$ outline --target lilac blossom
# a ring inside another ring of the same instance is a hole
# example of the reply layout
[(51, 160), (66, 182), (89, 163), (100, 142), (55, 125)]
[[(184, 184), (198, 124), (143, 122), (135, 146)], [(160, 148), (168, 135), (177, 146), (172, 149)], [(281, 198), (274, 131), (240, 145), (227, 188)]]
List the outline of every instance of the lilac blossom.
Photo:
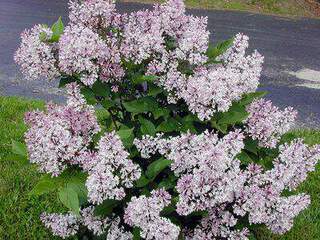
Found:
[(105, 43), (99, 35), (88, 28), (78, 25), (73, 26), (67, 26), (65, 29), (63, 34), (60, 39), (59, 44), (59, 64), (61, 71), (69, 75), (78, 74), (80, 75), (80, 80), (86, 85), (91, 85), (97, 80), (98, 76), (99, 67), (96, 63), (97, 60), (103, 56), (108, 49)]
[(88, 0), (80, 2), (79, 0), (73, 0), (69, 2), (69, 18), (72, 25), (80, 24), (90, 28), (97, 29), (100, 27), (106, 28), (110, 26), (114, 16), (115, 12), (115, 6), (114, 1), (110, 0)]
[[(138, 150), (143, 152), (147, 156), (151, 153), (158, 152), (164, 154), (166, 158), (172, 160), (171, 169), (174, 171), (175, 175), (180, 177), (176, 188), (179, 194), (179, 201), (177, 204), (177, 212), (182, 215), (187, 215), (195, 211), (205, 210), (225, 202), (232, 202), (234, 193), (241, 190), (246, 179), (240, 168), (240, 161), (235, 158), (244, 146), (243, 141), (244, 135), (239, 131), (231, 132), (220, 141), (217, 134), (206, 131), (203, 134), (195, 135), (188, 133), (165, 140), (158, 137), (154, 138), (145, 138), (142, 145), (138, 140), (134, 140)], [(153, 146), (157, 149), (149, 150)], [(152, 142), (156, 139), (156, 143)]]
[(109, 228), (106, 240), (132, 240), (133, 238), (133, 237), (132, 233), (125, 230), (123, 226), (120, 225), (120, 219), (119, 217), (115, 219), (114, 219), (111, 223)]
[(69, 94), (73, 94), (68, 96), (68, 104), (65, 106), (59, 106), (51, 104), (47, 105), (47, 112), (37, 111), (30, 112), (26, 114), (25, 121), (30, 127), (25, 136), (25, 141), (27, 146), (30, 162), (38, 165), (40, 171), (52, 174), (53, 176), (57, 176), (66, 168), (68, 164), (76, 164), (77, 155), (86, 149), (88, 143), (91, 142), (93, 135), (100, 130), (93, 107), (87, 105), (75, 84), (69, 84), (67, 87)]
[(94, 215), (94, 208), (95, 207), (91, 206), (81, 210), (81, 221), (82, 225), (86, 226), (88, 229), (89, 230), (93, 232), (93, 234), (98, 236), (104, 233), (107, 228), (110, 224), (110, 219), (106, 218), (107, 219), (102, 219), (101, 217), (97, 216)]
[(236, 198), (236, 202), (234, 206), (234, 212), (238, 215), (243, 216), (248, 212), (249, 222), (259, 224), (264, 223), (271, 230), (275, 233), (281, 234), (287, 232), (292, 227), (294, 218), (310, 204), (310, 197), (305, 194), (294, 195), (287, 197), (282, 197), (282, 191), (286, 189), (293, 190), (306, 178), (308, 172), (314, 171), (314, 168), (320, 157), (320, 145), (309, 148), (300, 140), (296, 140), (288, 144), (280, 146), (280, 154), (274, 161), (274, 167), (270, 170), (264, 171), (259, 165), (251, 164), (246, 171), (247, 177), (247, 183)]
[(296, 189), (302, 182), (306, 180), (308, 173), (315, 170), (315, 166), (320, 158), (320, 145), (317, 145), (311, 148), (304, 144), (302, 139), (297, 139), (289, 144), (284, 144), (279, 147), (280, 154), (274, 161), (274, 168), (267, 172), (268, 177), (276, 184), (280, 191), (287, 189), (291, 191)]
[(58, 236), (64, 239), (69, 237), (75, 235), (79, 229), (79, 219), (75, 215), (71, 213), (65, 214), (60, 214), (54, 213), (52, 214), (42, 213), (40, 218), (43, 224), (52, 231), (53, 235)]
[(169, 205), (171, 197), (170, 194), (162, 189), (158, 189), (151, 192), (151, 196), (149, 197), (144, 196), (136, 197), (132, 197), (130, 202), (125, 210), (124, 221), (129, 225), (138, 227), (142, 229), (141, 236), (145, 239), (149, 240), (153, 239), (157, 240), (164, 239), (170, 239), (174, 240), (178, 238), (180, 231), (179, 227), (175, 225), (165, 218), (160, 216), (160, 212), (164, 209), (163, 208)]
[[(177, 204), (177, 214), (186, 215), (199, 210), (211, 210), (228, 203), (233, 203), (234, 217), (243, 216), (248, 213), (250, 223), (265, 223), (274, 233), (284, 233), (292, 227), (294, 217), (307, 207), (310, 202), (309, 196), (303, 194), (286, 197), (281, 196), (283, 189), (294, 190), (300, 183), (306, 179), (307, 173), (313, 171), (320, 157), (320, 150), (319, 145), (309, 148), (300, 140), (296, 140), (291, 143), (280, 146), (280, 154), (274, 161), (274, 168), (265, 171), (258, 165), (253, 164), (244, 170), (240, 170), (240, 163), (236, 156), (244, 146), (242, 141), (244, 137), (241, 132), (231, 132), (223, 138), (219, 140), (218, 136), (212, 133), (206, 132), (199, 135), (193, 135), (189, 133), (176, 137), (165, 139), (160, 135), (155, 137), (145, 136), (141, 141), (136, 139), (134, 143), (138, 150), (142, 152), (145, 157), (149, 157), (157, 152), (172, 160), (171, 168), (179, 178), (177, 184), (176, 189), (179, 194), (179, 200)], [(201, 226), (195, 233), (201, 238), (208, 239), (212, 236), (219, 236), (218, 230), (202, 230)], [(230, 233), (234, 234), (235, 239), (241, 239), (241, 232), (233, 232), (228, 230), (225, 234)], [(221, 229), (227, 229), (223, 225)]]
[(248, 37), (242, 34), (238, 34), (235, 39), (231, 48), (220, 58), (224, 61), (222, 65), (215, 65), (208, 68), (200, 67), (196, 69), (194, 75), (189, 77), (187, 81), (184, 89), (178, 90), (178, 94), (185, 100), (191, 112), (196, 113), (201, 120), (210, 119), (216, 111), (223, 112), (227, 111), (232, 104), (232, 102), (240, 100), (243, 94), (253, 92), (257, 89), (262, 68), (263, 58), (259, 53), (255, 52), (251, 55), (245, 57), (245, 51), (248, 46)]
[(210, 210), (207, 217), (204, 217), (201, 222), (192, 232), (187, 235), (186, 240), (208, 240), (220, 238), (224, 239), (239, 240), (248, 240), (249, 230), (245, 228), (241, 230), (236, 230), (232, 228), (237, 224), (237, 220), (232, 213), (224, 209), (227, 206), (222, 206)]
[(129, 232), (126, 232), (122, 226), (120, 226), (120, 221), (119, 217), (102, 218), (102, 217), (94, 215), (94, 206), (90, 206), (85, 208), (80, 211), (80, 215), (76, 215), (70, 212), (65, 214), (61, 214), (53, 213), (50, 214), (46, 213), (42, 213), (40, 219), (44, 225), (52, 231), (53, 235), (61, 237), (64, 239), (77, 234), (80, 227), (85, 227), (95, 235), (99, 236), (107, 232), (107, 240), (117, 240), (115, 239), (131, 240), (133, 235)]
[(144, 60), (148, 59), (155, 53), (164, 51), (164, 40), (162, 36), (162, 32), (160, 23), (154, 13), (148, 10), (143, 10), (130, 14), (128, 18), (127, 22), (124, 27), (123, 34), (124, 40), (122, 44), (122, 52), (125, 57), (132, 60), (136, 63), (140, 63)]
[(122, 200), (125, 196), (125, 188), (129, 188), (133, 187), (133, 182), (141, 177), (141, 171), (138, 165), (133, 163), (130, 159), (128, 159), (129, 154), (125, 149), (119, 137), (113, 132), (105, 134), (99, 141), (98, 152), (93, 158), (93, 167), (89, 171), (89, 175), (87, 179), (86, 184), (88, 191), (88, 197), (90, 202), (99, 204), (106, 199)]
[(26, 30), (21, 34), (21, 38), (22, 42), (19, 48), (16, 52), (14, 58), (15, 62), (21, 66), (21, 70), (28, 78), (33, 79), (44, 77), (50, 79), (52, 79), (59, 76), (58, 62), (55, 57), (56, 47), (56, 43), (51, 43), (48, 41), (52, 38), (52, 33), (51, 29), (43, 25), (35, 25), (31, 30)]
[(247, 126), (246, 131), (252, 138), (258, 140), (260, 146), (265, 147), (271, 148), (275, 148), (281, 137), (285, 133), (292, 127), (296, 118), (297, 113), (292, 107), (288, 107), (283, 110), (279, 110), (279, 107), (273, 106), (271, 101), (263, 99), (259, 99), (250, 104), (247, 109), (250, 115), (246, 121)]

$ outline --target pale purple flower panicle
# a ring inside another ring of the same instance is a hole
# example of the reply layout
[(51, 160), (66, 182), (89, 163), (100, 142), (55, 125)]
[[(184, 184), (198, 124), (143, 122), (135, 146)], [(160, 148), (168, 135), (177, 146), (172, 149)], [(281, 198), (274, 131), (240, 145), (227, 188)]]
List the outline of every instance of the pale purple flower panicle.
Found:
[(320, 145), (317, 145), (311, 148), (304, 144), (302, 139), (297, 139), (288, 144), (284, 144), (279, 147), (280, 155), (273, 161), (274, 168), (271, 170), (266, 172), (266, 174), (276, 187), (278, 191), (282, 191), (285, 189), (290, 190), (295, 190), (302, 182), (306, 180), (308, 173), (315, 170), (315, 166), (320, 158)]
[(110, 25), (113, 19), (115, 12), (115, 5), (113, 0), (87, 0), (83, 1), (75, 0), (71, 0), (69, 3), (69, 17), (71, 24), (75, 25), (79, 24), (96, 29), (95, 28), (103, 27), (106, 28)]
[(75, 83), (67, 85), (68, 93), (73, 94), (68, 96), (68, 104), (65, 106), (60, 106), (49, 104), (46, 112), (36, 111), (30, 112), (26, 114), (25, 121), (30, 127), (25, 136), (25, 141), (27, 146), (29, 157), (31, 163), (36, 163), (41, 171), (57, 176), (66, 168), (68, 164), (75, 164), (77, 163), (76, 159), (79, 154), (86, 149), (88, 143), (91, 142), (93, 135), (100, 131), (93, 107), (86, 104), (84, 99)]
[(234, 158), (244, 146), (243, 141), (244, 135), (239, 131), (230, 133), (220, 140), (216, 134), (207, 131), (199, 135), (194, 135), (190, 133), (182, 134), (181, 136), (168, 139), (159, 139), (159, 136), (155, 138), (148, 137), (143, 139), (143, 145), (137, 140), (134, 142), (139, 150), (147, 156), (158, 151), (159, 153), (164, 154), (166, 158), (172, 160), (171, 169), (174, 171), (175, 175), (180, 177), (176, 188), (179, 194), (179, 201), (177, 204), (177, 212), (182, 215), (187, 215), (195, 211), (205, 210), (219, 204), (226, 202), (232, 202), (234, 193), (241, 190), (246, 179), (240, 168), (240, 161)]
[(60, 39), (59, 44), (59, 64), (61, 71), (69, 75), (78, 74), (80, 75), (80, 80), (86, 85), (91, 85), (98, 79), (98, 75), (99, 67), (96, 62), (100, 58), (105, 54), (105, 51), (108, 51), (107, 46), (99, 35), (89, 28), (79, 25), (75, 25), (71, 26), (67, 26), (65, 29), (63, 34)]
[[(175, 52), (171, 52), (162, 54), (162, 59), (154, 59), (149, 65), (149, 72), (155, 74), (165, 72), (159, 79), (158, 84), (170, 93), (168, 101), (175, 103), (178, 99), (183, 99), (187, 104), (191, 112), (197, 114), (200, 120), (210, 119), (216, 111), (220, 111), (224, 112), (228, 110), (234, 101), (240, 100), (243, 94), (253, 92), (257, 89), (262, 68), (263, 58), (257, 51), (251, 55), (245, 56), (245, 51), (248, 46), (248, 37), (242, 34), (238, 34), (235, 39), (232, 47), (219, 59), (224, 63), (212, 65), (196, 67), (190, 76), (185, 75), (178, 70), (179, 60), (185, 60), (190, 61), (190, 64), (200, 64), (206, 62), (207, 60), (204, 54), (209, 41), (205, 38), (201, 40), (196, 38), (199, 36), (208, 36), (206, 33), (206, 20), (189, 17), (187, 26), (193, 27), (189, 22), (200, 22), (193, 24), (199, 25), (197, 30), (189, 30), (182, 28)], [(185, 41), (189, 42), (190, 46), (183, 43)], [(186, 49), (192, 49), (191, 53)], [(193, 44), (192, 42), (193, 37), (195, 39)], [(203, 47), (197, 46), (198, 43)]]
[(97, 216), (94, 215), (94, 208), (95, 207), (91, 206), (81, 210), (81, 221), (82, 225), (86, 226), (88, 229), (89, 230), (93, 232), (93, 234), (98, 236), (104, 233), (107, 228), (110, 224), (110, 219), (106, 218), (107, 219), (102, 219), (101, 217)]
[(78, 217), (71, 213), (65, 214), (60, 214), (54, 213), (52, 214), (42, 213), (40, 218), (43, 224), (52, 231), (53, 235), (58, 236), (64, 239), (74, 235), (78, 232), (79, 228), (79, 221)]
[(113, 199), (120, 200), (125, 197), (125, 188), (129, 188), (133, 187), (133, 182), (141, 177), (141, 171), (138, 165), (133, 163), (130, 159), (128, 159), (129, 154), (125, 149), (119, 137), (113, 132), (105, 134), (100, 140), (97, 155), (94, 155), (92, 161), (94, 162), (92, 169), (89, 169), (89, 175), (87, 179), (86, 184), (88, 191), (88, 197), (91, 202), (99, 204), (106, 199)]
[(161, 27), (159, 20), (152, 11), (146, 10), (135, 12), (130, 14), (126, 23), (124, 27), (123, 34), (124, 39), (122, 45), (122, 52), (125, 57), (132, 60), (136, 63), (141, 63), (142, 61), (147, 59), (157, 52), (161, 52), (164, 51), (164, 40), (162, 36), (162, 32)]
[(280, 146), (280, 155), (274, 160), (273, 169), (263, 172), (262, 168), (255, 164), (250, 164), (246, 171), (247, 177), (247, 183), (237, 197), (236, 203), (234, 206), (234, 212), (238, 215), (243, 216), (248, 213), (250, 223), (260, 224), (263, 223), (267, 225), (269, 229), (276, 233), (285, 233), (292, 227), (294, 218), (310, 204), (310, 197), (304, 194), (300, 194), (287, 197), (282, 197), (282, 191), (286, 189), (290, 190), (294, 190), (300, 183), (306, 179), (308, 172), (314, 171), (316, 165), (320, 157), (320, 145), (309, 148), (300, 140), (296, 140), (291, 143)]
[(131, 232), (125, 231), (124, 227), (120, 225), (120, 219), (119, 217), (115, 219), (114, 219), (110, 225), (107, 236), (106, 240), (132, 240), (133, 238), (133, 236)]
[(162, 140), (163, 135), (162, 133), (158, 133), (155, 138), (149, 135), (144, 135), (143, 134), (142, 139), (134, 139), (133, 143), (139, 151), (141, 155), (141, 157), (146, 158), (150, 158), (151, 156), (152, 155), (158, 152), (162, 152), (161, 150), (165, 151), (166, 152), (165, 148), (167, 148), (165, 141), (167, 140)]
[(26, 30), (21, 34), (21, 38), (22, 42), (19, 48), (16, 52), (14, 58), (15, 62), (20, 65), (23, 73), (28, 77), (32, 79), (43, 77), (50, 79), (60, 76), (59, 71), (57, 67), (57, 60), (55, 56), (56, 48), (57, 47), (55, 43), (50, 43), (48, 40), (52, 38), (52, 33), (51, 29), (43, 25), (35, 25), (31, 30)]
[(112, 216), (111, 218), (103, 218), (94, 214), (94, 206), (90, 206), (85, 208), (80, 211), (80, 215), (78, 216), (70, 212), (66, 214), (60, 214), (54, 213), (50, 214), (46, 213), (42, 213), (40, 219), (45, 226), (51, 230), (54, 235), (61, 237), (64, 239), (71, 236), (76, 235), (80, 227), (86, 227), (90, 231), (96, 236), (99, 236), (107, 232), (107, 240), (116, 240), (120, 239), (127, 240), (131, 240), (133, 235), (129, 232), (124, 231), (124, 228), (120, 224), (120, 218)]
[(162, 189), (158, 189), (151, 192), (151, 196), (149, 197), (144, 196), (136, 197), (132, 197), (130, 202), (125, 210), (124, 221), (129, 225), (138, 227), (142, 230), (140, 235), (145, 239), (149, 240), (153, 239), (158, 240), (166, 239), (171, 240), (175, 240), (178, 238), (180, 231), (179, 227), (175, 225), (169, 220), (159, 215), (163, 208), (169, 205), (171, 197), (169, 193)]
[(241, 230), (236, 230), (232, 228), (237, 224), (237, 220), (231, 212), (224, 210), (226, 206), (221, 206), (208, 211), (208, 216), (203, 218), (198, 226), (192, 232), (187, 235), (186, 240), (204, 240), (219, 239), (244, 240), (248, 240), (249, 231), (245, 228)]
[[(176, 189), (179, 194), (179, 200), (177, 204), (177, 213), (181, 215), (188, 215), (194, 211), (205, 210), (211, 211), (224, 204), (233, 204), (233, 210), (235, 214), (232, 219), (248, 214), (250, 223), (260, 224), (265, 223), (274, 233), (284, 233), (292, 227), (294, 217), (307, 207), (310, 201), (309, 197), (303, 194), (286, 197), (281, 196), (283, 189), (293, 190), (307, 177), (307, 173), (313, 171), (320, 157), (320, 149), (319, 145), (309, 148), (300, 140), (296, 140), (291, 143), (280, 146), (280, 154), (274, 161), (274, 169), (265, 171), (258, 165), (252, 164), (245, 170), (240, 170), (240, 163), (236, 156), (244, 146), (243, 142), (244, 136), (240, 131), (231, 132), (220, 140), (216, 134), (205, 132), (199, 135), (195, 135), (188, 133), (166, 139), (160, 134), (155, 137), (145, 136), (141, 140), (135, 139), (134, 143), (143, 156), (148, 158), (158, 152), (172, 161), (171, 168), (179, 178), (177, 184)], [(230, 239), (246, 239), (247, 230), (239, 231), (226, 227), (226, 222), (217, 222), (217, 218), (213, 218), (203, 218), (203, 223), (194, 232), (191, 239), (211, 239), (218, 236), (230, 237)], [(222, 207), (220, 215), (225, 211)], [(213, 221), (214, 225), (210, 225), (209, 221)]]
[(194, 75), (190, 76), (186, 82), (186, 85), (184, 89), (179, 89), (178, 93), (186, 102), (191, 112), (196, 113), (201, 120), (210, 119), (215, 112), (218, 111), (224, 112), (228, 110), (234, 101), (240, 100), (243, 94), (253, 92), (257, 89), (262, 68), (263, 58), (259, 53), (255, 52), (251, 55), (245, 57), (245, 51), (248, 46), (248, 37), (242, 34), (238, 34), (235, 39), (233, 45), (224, 55), (220, 57), (223, 62), (223, 65), (215, 65), (208, 68), (202, 67), (195, 69)]
[(265, 147), (271, 148), (275, 148), (281, 137), (285, 133), (292, 127), (296, 118), (297, 113), (292, 107), (288, 107), (281, 111), (278, 107), (272, 105), (271, 100), (259, 99), (250, 104), (247, 109), (250, 115), (246, 121), (247, 126), (246, 131), (252, 138), (258, 140), (260, 146)]

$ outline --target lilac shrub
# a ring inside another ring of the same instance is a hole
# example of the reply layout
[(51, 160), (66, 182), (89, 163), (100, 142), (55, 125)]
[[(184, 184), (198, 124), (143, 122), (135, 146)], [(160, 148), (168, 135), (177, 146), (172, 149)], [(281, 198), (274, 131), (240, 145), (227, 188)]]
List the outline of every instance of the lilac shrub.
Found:
[[(297, 113), (291, 106), (281, 110), (263, 97), (266, 92), (257, 92), (264, 58), (256, 50), (248, 55), (249, 37), (241, 33), (231, 39), (214, 45), (210, 45), (207, 18), (186, 15), (183, 0), (170, 0), (163, 4), (156, 4), (152, 10), (142, 10), (128, 14), (119, 14), (112, 0), (72, 0), (69, 4), (69, 23), (65, 28), (60, 18), (51, 28), (45, 25), (37, 25), (30, 30), (25, 30), (21, 36), (22, 42), (15, 55), (15, 60), (21, 67), (23, 73), (30, 78), (58, 79), (60, 87), (66, 87), (68, 96), (66, 105), (47, 104), (45, 112), (37, 110), (26, 114), (25, 121), (29, 127), (24, 136), (28, 158), (44, 174), (31, 193), (39, 195), (56, 191), (59, 201), (69, 210), (64, 213), (44, 212), (40, 218), (44, 225), (55, 235), (64, 238), (77, 235), (87, 239), (97, 237), (110, 240), (121, 239), (184, 239), (188, 240), (223, 239), (248, 239), (254, 236), (255, 229), (263, 224), (274, 233), (283, 234), (292, 228), (294, 218), (310, 204), (310, 198), (306, 193), (294, 194), (299, 184), (306, 180), (309, 172), (313, 172), (320, 157), (320, 144), (309, 148), (300, 138), (286, 144), (282, 137), (294, 124)], [(104, 115), (97, 119), (94, 106), (98, 106)]]

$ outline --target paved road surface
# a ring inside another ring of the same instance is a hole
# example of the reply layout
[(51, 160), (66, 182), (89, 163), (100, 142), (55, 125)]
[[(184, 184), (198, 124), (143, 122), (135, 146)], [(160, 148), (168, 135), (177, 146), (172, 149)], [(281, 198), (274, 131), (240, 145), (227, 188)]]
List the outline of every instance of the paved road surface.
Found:
[[(310, 19), (291, 19), (240, 12), (197, 10), (188, 11), (195, 15), (208, 16), (212, 42), (229, 38), (238, 32), (242, 32), (250, 36), (250, 49), (258, 49), (265, 57), (265, 61), (261, 89), (271, 91), (268, 97), (281, 107), (291, 105), (298, 109), (300, 114), (299, 122), (308, 127), (320, 127), (320, 20)], [(22, 77), (13, 61), (13, 54), (19, 43), (19, 34), (24, 28), (29, 28), (38, 23), (52, 24), (60, 14), (67, 22), (67, 0), (61, 0), (57, 1), (49, 0), (0, 0), (0, 95), (18, 95), (49, 100), (63, 101), (62, 93), (56, 88), (57, 82), (49, 82), (43, 80), (35, 81), (27, 81)], [(118, 3), (118, 10), (128, 12), (150, 6), (135, 3)]]

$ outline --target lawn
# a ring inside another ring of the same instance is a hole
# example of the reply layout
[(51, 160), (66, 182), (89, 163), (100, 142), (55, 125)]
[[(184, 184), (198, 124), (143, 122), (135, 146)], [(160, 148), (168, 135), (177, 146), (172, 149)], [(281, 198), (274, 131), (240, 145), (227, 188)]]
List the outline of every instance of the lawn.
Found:
[[(187, 7), (193, 8), (216, 9), (238, 10), (245, 11), (257, 12), (267, 14), (272, 14), (288, 16), (298, 16), (315, 17), (314, 13), (310, 11), (310, 8), (304, 0), (185, 0)], [(164, 2), (164, 0), (121, 0), (119, 1), (128, 2), (155, 3)]]
[[(34, 166), (22, 164), (10, 158), (10, 144), (12, 140), (22, 141), (26, 127), (23, 123), (23, 116), (25, 111), (38, 108), (43, 108), (44, 103), (40, 101), (33, 101), (15, 97), (0, 97), (0, 126), (2, 126), (0, 133), (0, 235), (0, 239), (57, 239), (50, 235), (50, 233), (43, 228), (39, 220), (39, 216), (42, 211), (58, 211), (64, 209), (55, 200), (55, 195), (45, 196), (40, 197), (30, 196), (28, 194), (35, 184), (39, 176)], [(295, 222), (295, 226), (290, 232), (283, 236), (276, 236), (272, 234), (263, 227), (257, 233), (258, 239), (267, 240), (292, 240), (303, 239), (314, 240), (319, 239), (320, 233), (320, 169), (319, 165), (317, 171), (311, 174), (308, 179), (299, 189), (299, 191), (309, 193), (312, 199), (312, 203), (311, 207), (299, 215)], [(286, 135), (285, 139), (289, 140), (295, 137), (303, 137), (308, 144), (313, 144), (320, 143), (320, 131), (306, 130), (297, 130)]]

